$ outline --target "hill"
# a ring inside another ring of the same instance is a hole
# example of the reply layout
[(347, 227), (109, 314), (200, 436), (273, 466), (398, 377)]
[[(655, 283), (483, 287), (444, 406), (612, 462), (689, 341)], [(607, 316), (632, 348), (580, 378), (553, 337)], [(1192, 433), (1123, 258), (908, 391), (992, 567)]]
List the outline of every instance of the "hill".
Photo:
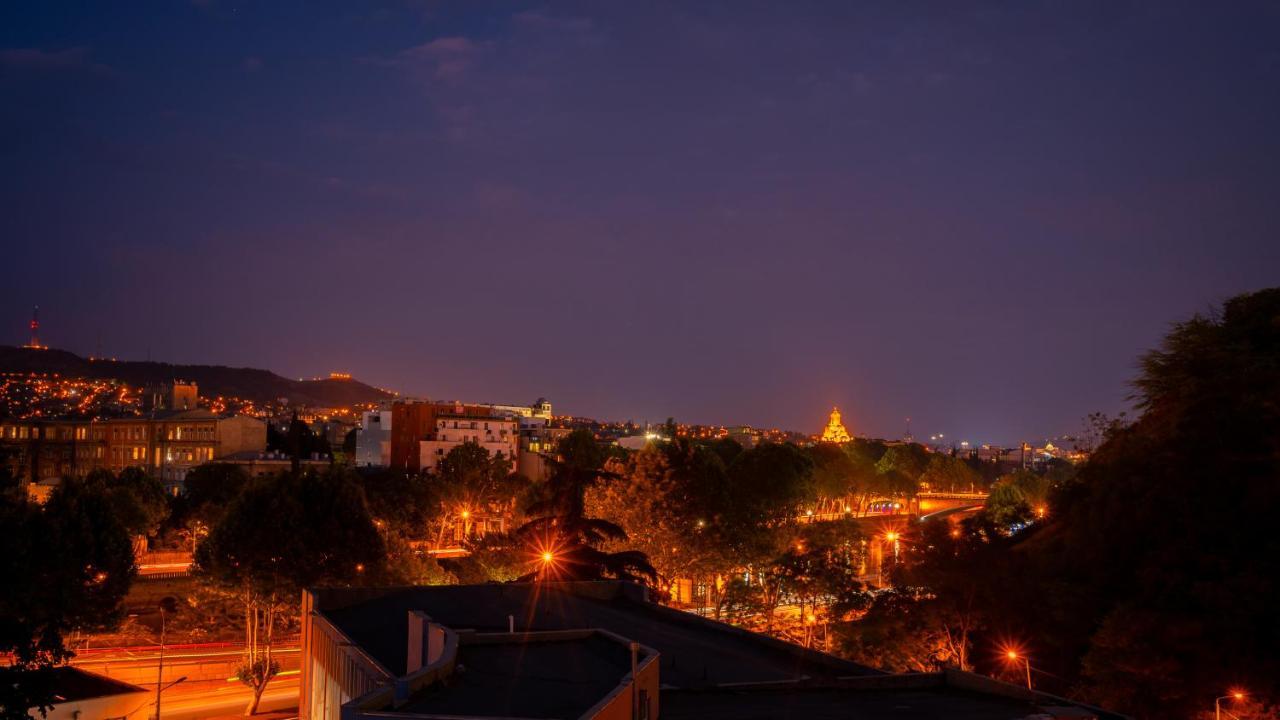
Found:
[(291, 404), (318, 407), (332, 407), (381, 401), (393, 398), (392, 394), (356, 380), (321, 379), (317, 380), (292, 380), (263, 369), (205, 365), (184, 365), (145, 361), (90, 360), (67, 351), (54, 349), (38, 350), (9, 346), (0, 346), (0, 372), (41, 373), (56, 373), (65, 377), (76, 377), (119, 380), (130, 385), (145, 386), (180, 379), (197, 383), (202, 396), (211, 397), (218, 396), (239, 397), (262, 404), (286, 397)]

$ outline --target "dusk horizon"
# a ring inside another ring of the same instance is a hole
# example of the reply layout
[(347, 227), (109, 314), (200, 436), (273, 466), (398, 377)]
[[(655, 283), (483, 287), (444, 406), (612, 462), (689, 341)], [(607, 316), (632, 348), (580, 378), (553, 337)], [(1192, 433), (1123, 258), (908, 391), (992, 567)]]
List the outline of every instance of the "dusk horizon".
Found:
[(1002, 443), (1074, 433), (1088, 413), (1125, 411), (1137, 360), (1175, 323), (1280, 278), (1280, 253), (1266, 250), (1280, 223), (1277, 204), (1280, 105), (1276, 7), (1261, 1), (1208, 10), (1190, 4), (972, 5), (942, 8), (833, 4), (640, 7), (587, 3), (452, 5), (233, 4), (218, 1), (109, 7), (13, 4), (0, 11), (0, 131), (10, 138), (0, 208), (12, 272), (0, 292), (5, 341), (19, 343), (32, 305), (40, 304), (51, 343), (87, 354), (262, 367), (296, 378), (343, 370), (409, 394), (526, 402), (543, 395), (574, 414), (617, 419), (737, 423), (812, 431), (834, 404), (866, 435), (937, 434)]
[(1280, 0), (730, 0), (615, 2), (604, 0), (12, 0), (0, 11), (0, 579), (0, 720), (384, 720), (538, 718), (593, 720), (1280, 720), (1280, 628), (1269, 600), (1280, 592)]

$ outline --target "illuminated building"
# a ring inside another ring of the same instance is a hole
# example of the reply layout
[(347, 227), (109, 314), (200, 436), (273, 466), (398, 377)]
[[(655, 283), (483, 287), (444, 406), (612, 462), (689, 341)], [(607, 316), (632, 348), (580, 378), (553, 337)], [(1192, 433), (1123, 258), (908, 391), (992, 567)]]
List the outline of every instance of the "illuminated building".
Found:
[(177, 380), (165, 384), (149, 387), (143, 393), (143, 409), (148, 411), (159, 410), (187, 410), (194, 409), (198, 406), (199, 398), (198, 387), (196, 383)]
[(361, 425), (357, 428), (355, 465), (359, 467), (388, 467), (391, 462), (391, 432), (393, 421), (393, 412), (388, 408), (362, 412)]
[[(50, 491), (62, 477), (83, 477), (94, 469), (103, 466), (105, 457), (104, 443), (95, 433), (95, 426), (90, 421), (27, 419), (0, 421), (0, 460), (8, 466), (10, 473), (22, 483), (41, 486)], [(33, 494), (40, 496), (46, 493), (32, 487)]]
[(827, 424), (822, 434), (821, 441), (824, 442), (843, 443), (848, 442), (852, 439), (841, 420), (841, 414), (837, 408), (833, 407)]
[(736, 442), (745, 449), (750, 449), (755, 447), (761, 440), (761, 433), (753, 428), (746, 426), (736, 426), (728, 429), (727, 437)]
[(415, 472), (422, 471), (422, 450), (420, 443), (435, 434), (437, 430), (437, 417), (443, 414), (471, 418), (487, 418), (493, 416), (489, 406), (465, 405), (459, 402), (449, 403), (426, 401), (399, 401), (392, 404), (391, 413), (389, 467)]
[[(534, 403), (529, 406), (407, 400), (392, 402), (389, 418), (380, 411), (376, 423), (371, 415), (362, 424), (362, 432), (372, 433), (361, 446), (361, 434), (357, 436), (357, 465), (372, 464), (376, 441), (379, 461), (382, 457), (381, 442), (389, 442), (385, 465), (414, 472), (434, 468), (435, 461), (425, 464), (422, 441), (450, 443), (436, 438), (441, 430), (437, 418), (450, 415), (450, 425), (444, 429), (449, 436), (461, 434), (452, 425), (453, 421), (471, 420), (510, 423), (510, 427), (494, 429), (511, 429), (511, 446), (509, 451), (501, 434), (491, 440), (479, 439), (483, 446), (487, 441), (494, 445), (491, 452), (501, 448), (505, 456), (516, 457), (516, 430), (536, 436), (550, 419), (551, 403), (543, 397)], [(430, 454), (437, 456), (436, 450), (447, 452), (453, 445), (432, 445)]]
[(511, 470), (515, 470), (518, 442), (517, 421), (513, 418), (490, 416), (485, 417), (463, 414), (442, 413), (437, 415), (435, 431), (419, 442), (420, 454), (420, 468), (425, 471), (434, 471), (440, 461), (454, 448), (466, 442), (476, 443), (492, 456), (501, 453), (511, 464)]

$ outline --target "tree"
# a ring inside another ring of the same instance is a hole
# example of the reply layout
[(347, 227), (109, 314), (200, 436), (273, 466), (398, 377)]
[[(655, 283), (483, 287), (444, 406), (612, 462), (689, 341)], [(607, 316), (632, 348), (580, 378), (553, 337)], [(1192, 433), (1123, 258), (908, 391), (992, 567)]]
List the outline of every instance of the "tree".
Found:
[(856, 493), (857, 468), (853, 460), (841, 446), (831, 443), (819, 443), (808, 449), (808, 454), (813, 463), (812, 486), (821, 509), (841, 509), (846, 503), (844, 499)]
[(189, 471), (184, 481), (184, 494), (187, 499), (189, 508), (194, 512), (205, 512), (213, 515), (220, 514), (249, 482), (249, 476), (242, 467), (229, 463), (212, 462), (200, 465)]
[(813, 646), (818, 628), (822, 628), (824, 642), (829, 650), (830, 637), (826, 630), (832, 622), (843, 621), (850, 612), (864, 608), (868, 599), (858, 578), (863, 552), (857, 536), (853, 535), (837, 543), (827, 542), (801, 541), (792, 546), (775, 562), (771, 572), (779, 581), (782, 591), (796, 602), (800, 610), (801, 643), (807, 647)]
[(96, 488), (109, 498), (118, 517), (128, 533), (133, 536), (151, 536), (156, 532), (169, 513), (168, 496), (162, 483), (141, 468), (129, 467), (122, 470), (118, 475), (104, 469), (93, 470), (81, 481), (66, 479), (64, 483), (79, 483)]
[(574, 430), (560, 440), (557, 444), (557, 453), (559, 460), (568, 466), (591, 470), (602, 467), (607, 458), (607, 454), (595, 437), (590, 431), (580, 428)]
[(927, 486), (930, 490), (948, 492), (960, 492), (971, 491), (981, 486), (981, 475), (963, 460), (944, 454), (933, 454), (919, 479), (920, 486)]
[(968, 671), (974, 668), (972, 653), (976, 635), (987, 621), (986, 612), (1001, 589), (990, 580), (1009, 542), (986, 518), (974, 518), (956, 529), (945, 519), (932, 519), (902, 540), (903, 552), (891, 571), (892, 588), (876, 594), (865, 616), (840, 630), (842, 654), (863, 663), (898, 672), (927, 672), (949, 664)]
[(408, 539), (417, 540), (429, 537), (428, 529), (434, 526), (441, 514), (441, 500), (435, 487), (422, 476), (409, 473), (402, 469), (371, 468), (361, 469), (355, 477), (365, 492), (368, 507), (376, 523), (380, 523), (390, 531)]
[(798, 516), (804, 504), (815, 498), (812, 485), (813, 463), (799, 448), (791, 444), (764, 443), (740, 454), (728, 468), (729, 485), (732, 489), (722, 516), (723, 522), (731, 526), (755, 528), (764, 520), (787, 521)]
[(527, 478), (512, 472), (510, 459), (499, 452), (492, 455), (476, 442), (464, 442), (450, 450), (440, 462), (433, 478), (436, 491), (442, 504), (437, 545), (442, 543), (445, 530), (459, 522), (468, 527), (477, 513), (511, 515), (517, 498), (529, 484)]
[[(1049, 506), (1045, 519), (1009, 537), (987, 512), (971, 518), (948, 556), (945, 537), (905, 543), (909, 551), (893, 581), (905, 592), (904, 610), (886, 614), (890, 619), (923, 616), (931, 628), (955, 627), (956, 613), (978, 607), (968, 627), (969, 662), (980, 672), (1000, 674), (997, 650), (1013, 640), (1035, 659), (1041, 689), (1075, 696), (1121, 712), (1152, 717), (1192, 717), (1227, 686), (1243, 685), (1261, 706), (1276, 705), (1275, 677), (1280, 677), (1280, 623), (1275, 622), (1272, 598), (1280, 596), (1280, 533), (1274, 533), (1273, 510), (1280, 502), (1280, 369), (1280, 288), (1234, 297), (1218, 313), (1175, 324), (1158, 349), (1144, 355), (1135, 387), (1140, 416), (1131, 425), (1105, 423), (1104, 439), (1074, 477), (1047, 479)], [(1013, 478), (997, 484), (996, 506), (1022, 504), (1030, 483)], [(943, 602), (938, 613), (919, 610)], [(850, 640), (854, 651), (866, 640)]]
[(370, 516), (360, 487), (344, 472), (337, 470), (324, 473), (287, 474), (253, 480), (233, 501), (222, 518), (196, 550), (196, 572), (207, 584), (220, 588), (239, 599), (244, 608), (246, 654), (236, 676), (254, 691), (246, 714), (255, 713), (263, 691), (280, 668), (272, 653), (275, 631), (285, 613), (295, 605), (302, 589), (320, 583), (350, 583), (381, 575), (386, 554), (383, 541)]
[(577, 429), (561, 440), (559, 450), (561, 459), (548, 459), (553, 471), (546, 483), (546, 495), (526, 510), (531, 519), (514, 531), (513, 538), (517, 547), (524, 548), (534, 569), (524, 575), (524, 579), (586, 580), (612, 577), (627, 580), (656, 579), (656, 572), (642, 552), (631, 550), (609, 552), (601, 548), (609, 541), (625, 541), (628, 535), (616, 523), (586, 516), (585, 495), (589, 488), (616, 476), (599, 468), (606, 457), (589, 433)]
[(618, 550), (632, 548), (643, 552), (656, 571), (656, 586), (662, 595), (669, 595), (676, 579), (691, 579), (713, 564), (714, 544), (709, 542), (704, 510), (709, 504), (700, 492), (718, 492), (719, 488), (711, 489), (700, 475), (704, 472), (724, 472), (719, 459), (711, 450), (694, 445), (682, 437), (661, 445), (651, 445), (633, 454), (626, 461), (610, 460), (606, 466), (610, 479), (588, 490), (587, 505), (590, 513), (619, 525), (627, 534), (627, 540), (606, 542), (605, 549)]
[(5, 578), (0, 595), (0, 652), (10, 654), (10, 663), (0, 669), (0, 719), (27, 719), (28, 708), (48, 708), (54, 700), (53, 668), (73, 655), (63, 644), (68, 631), (91, 631), (112, 628), (123, 616), (122, 602), (136, 573), (129, 535), (119, 521), (113, 500), (101, 485), (70, 481), (57, 488), (43, 508), (29, 501), (22, 490), (14, 487), (0, 492), (0, 577)]
[(1018, 487), (1010, 482), (998, 482), (990, 489), (983, 512), (995, 524), (1008, 532), (1013, 528), (1020, 526), (1028, 522), (1034, 517), (1032, 508)]
[(918, 481), (928, 464), (930, 458), (928, 453), (921, 445), (914, 443), (890, 446), (876, 464), (877, 473), (884, 475), (893, 472), (900, 473), (913, 482)]

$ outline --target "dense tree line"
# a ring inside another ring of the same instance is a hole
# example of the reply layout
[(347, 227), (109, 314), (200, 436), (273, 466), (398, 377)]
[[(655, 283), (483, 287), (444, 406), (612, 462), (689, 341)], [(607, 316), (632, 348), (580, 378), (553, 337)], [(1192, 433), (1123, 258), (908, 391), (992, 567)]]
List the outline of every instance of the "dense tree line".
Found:
[[(1043, 476), (1016, 475), (996, 483), (988, 511), (954, 530), (942, 523), (927, 525), (907, 539), (904, 560), (896, 569), (894, 592), (880, 595), (861, 622), (846, 627), (842, 650), (857, 659), (896, 669), (917, 669), (942, 662), (967, 665), (992, 675), (1010, 672), (999, 651), (1010, 644), (1031, 658), (1038, 686), (1142, 717), (1191, 717), (1213, 710), (1213, 699), (1238, 686), (1250, 695), (1231, 709), (1239, 717), (1277, 717), (1276, 677), (1280, 677), (1280, 624), (1272, 608), (1280, 592), (1280, 540), (1271, 517), (1280, 495), (1280, 289), (1235, 297), (1216, 315), (1196, 317), (1173, 328), (1159, 349), (1144, 355), (1134, 389), (1141, 414), (1131, 425), (1094, 417), (1099, 443), (1089, 461), (1075, 475), (1055, 467)], [(1046, 519), (1018, 531), (1008, 530), (1035, 512), (1036, 502), (1046, 505)]]

